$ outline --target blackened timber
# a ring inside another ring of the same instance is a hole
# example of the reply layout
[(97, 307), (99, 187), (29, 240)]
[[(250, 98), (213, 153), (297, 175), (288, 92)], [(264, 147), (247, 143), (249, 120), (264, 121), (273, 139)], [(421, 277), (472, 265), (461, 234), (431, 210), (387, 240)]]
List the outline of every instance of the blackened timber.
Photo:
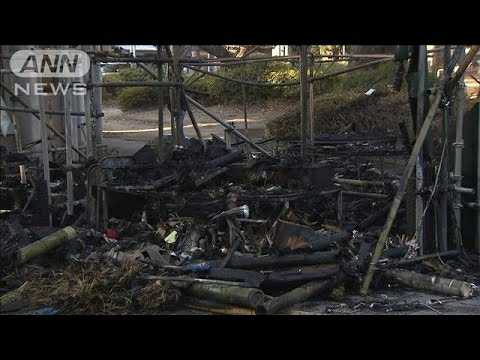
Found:
[(242, 151), (238, 150), (237, 151), (233, 151), (223, 156), (207, 162), (207, 167), (211, 167), (211, 168), (215, 167), (224, 166), (237, 161), (241, 161), (243, 159), (243, 155)]
[(228, 265), (229, 268), (244, 269), (256, 269), (276, 267), (284, 267), (302, 265), (331, 264), (336, 263), (339, 252), (336, 250), (331, 250), (333, 251), (317, 252), (309, 254), (297, 254), (281, 256), (262, 256), (258, 257), (233, 255)]
[(259, 305), (256, 310), (257, 314), (273, 314), (285, 308), (305, 301), (312, 297), (323, 293), (324, 294), (332, 290), (335, 283), (333, 280), (323, 280), (321, 281), (313, 281), (299, 287), (278, 297), (276, 297)]

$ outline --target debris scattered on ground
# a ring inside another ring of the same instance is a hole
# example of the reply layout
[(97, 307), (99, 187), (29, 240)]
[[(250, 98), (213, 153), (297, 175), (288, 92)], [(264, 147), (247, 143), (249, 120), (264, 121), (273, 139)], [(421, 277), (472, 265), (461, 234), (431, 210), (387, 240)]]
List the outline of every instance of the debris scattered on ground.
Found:
[[(402, 304), (371, 303), (343, 305), (346, 296), (357, 293), (398, 184), (399, 175), (376, 158), (394, 158), (397, 163), (407, 154), (400, 138), (363, 132), (319, 136), (303, 160), (299, 157), (299, 143), (291, 140), (271, 147), (276, 157), (268, 158), (257, 153), (247, 153), (235, 148), (230, 149), (216, 137), (207, 141), (205, 149), (199, 141), (190, 138), (183, 147), (174, 147), (160, 160), (152, 147), (144, 147), (132, 157), (106, 157), (77, 173), (78, 193), (86, 197), (74, 204), (74, 216), (65, 216), (65, 206), (53, 204), (52, 227), (45, 223), (45, 217), (37, 216), (40, 207), (27, 203), (0, 217), (0, 312), (25, 314), (148, 314), (184, 308), (222, 314), (274, 314), (288, 312), (291, 306), (314, 299), (334, 299), (338, 306), (328, 308), (327, 313), (339, 312), (347, 306), (350, 312), (374, 307), (400, 311)], [(475, 294), (466, 273), (458, 272), (455, 279), (444, 269), (436, 269), (430, 263), (429, 274), (424, 274), (429, 261), (415, 261), (415, 241), (406, 241), (404, 221), (399, 221), (392, 232), (374, 283), (376, 290), (398, 285), (467, 298)], [(37, 199), (42, 199), (42, 187), (30, 188), (21, 185), (27, 199), (32, 193)], [(58, 178), (58, 189), (64, 189), (64, 178)], [(440, 276), (430, 272), (444, 271)]]

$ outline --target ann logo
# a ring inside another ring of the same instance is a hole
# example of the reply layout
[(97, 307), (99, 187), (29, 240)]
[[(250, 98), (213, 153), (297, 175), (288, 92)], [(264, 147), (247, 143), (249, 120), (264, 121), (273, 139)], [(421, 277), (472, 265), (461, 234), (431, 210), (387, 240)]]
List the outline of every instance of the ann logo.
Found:
[(49, 55), (44, 54), (41, 59), (40, 68), (39, 68), (37, 60), (37, 56), (30, 54), (26, 60), (20, 71), (22, 74), (26, 71), (32, 71), (36, 73), (45, 73), (46, 70), (52, 73), (57, 73), (55, 72), (63, 73), (67, 67), (70, 73), (74, 73), (78, 65), (79, 54), (74, 55), (73, 63), (70, 58), (66, 54), (60, 55), (55, 55), (53, 62)]
[(34, 77), (63, 78), (83, 77), (88, 71), (90, 66), (90, 58), (85, 52), (77, 50), (22, 50), (17, 52), (10, 58), (10, 66), (13, 73), (19, 77), (30, 78)]

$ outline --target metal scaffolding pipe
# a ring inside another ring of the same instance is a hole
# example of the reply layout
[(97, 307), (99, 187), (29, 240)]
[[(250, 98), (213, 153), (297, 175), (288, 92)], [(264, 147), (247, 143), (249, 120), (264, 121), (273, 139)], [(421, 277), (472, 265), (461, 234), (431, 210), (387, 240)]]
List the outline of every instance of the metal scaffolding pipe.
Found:
[[(364, 296), (367, 294), (379, 259), (383, 252), (384, 247), (404, 196), (408, 181), (412, 173), (418, 155), (423, 145), (441, 101), (443, 95), (452, 82), (447, 83), (445, 78), (440, 83), (431, 106), (420, 131), (418, 135), (401, 179), (399, 188), (392, 203), (386, 222), (378, 241), (367, 272), (362, 285), (361, 292)], [(460, 78), (479, 50), (480, 46), (472, 46), (469, 52), (460, 65), (454, 77)], [(477, 230), (480, 235), (480, 222), (479, 220)], [(480, 181), (477, 184), (477, 193), (480, 189)], [(478, 176), (480, 180), (480, 166), (478, 168)], [(480, 159), (480, 145), (478, 148), (479, 157)], [(477, 237), (480, 243), (480, 236)], [(480, 125), (478, 131), (480, 132)], [(477, 215), (480, 217), (480, 213)]]
[(269, 154), (266, 150), (252, 141), (247, 137), (231, 125), (225, 122), (211, 112), (199, 103), (187, 95), (186, 94), (185, 98), (196, 107), (202, 111), (216, 121), (225, 128), (233, 132), (240, 138), (265, 155), (273, 159), (273, 156)]
[(89, 84), (87, 87), (169, 87), (182, 86), (182, 83), (170, 82), (148, 81), (122, 81), (124, 82), (99, 83), (97, 82)]
[[(2, 110), (12, 112), (28, 113), (35, 114), (39, 114), (40, 112), (39, 110), (33, 109), (26, 109), (18, 108), (14, 107), (0, 106), (0, 110)], [(64, 116), (65, 114), (64, 112), (56, 111), (45, 111), (45, 114), (48, 115)], [(73, 111), (69, 113), (72, 116), (85, 116), (85, 112), (73, 112)], [(104, 117), (104, 112), (97, 114), (92, 114), (93, 117)]]
[[(2, 88), (20, 104), (26, 108), (26, 109), (33, 110), (30, 106), (17, 96), (2, 82), (0, 82), (0, 88)], [(48, 124), (46, 124), (46, 127), (62, 140), (65, 141), (65, 137), (59, 132)], [(87, 160), (87, 156), (76, 148), (77, 147), (72, 147), (73, 150), (78, 154)], [(41, 118), (39, 114), (33, 112), (34, 117), (41, 121)]]

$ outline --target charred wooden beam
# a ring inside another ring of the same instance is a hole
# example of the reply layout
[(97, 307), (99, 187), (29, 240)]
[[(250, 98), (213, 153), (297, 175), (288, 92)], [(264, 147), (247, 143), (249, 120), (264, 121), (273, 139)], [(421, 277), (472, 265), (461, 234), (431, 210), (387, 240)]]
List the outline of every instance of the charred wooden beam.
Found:
[(303, 265), (329, 264), (336, 263), (339, 252), (336, 249), (331, 251), (317, 252), (309, 254), (296, 254), (281, 256), (262, 256), (258, 257), (233, 255), (228, 265), (229, 268), (244, 269), (256, 269), (276, 267), (283, 267)]
[(274, 314), (285, 308), (305, 301), (317, 295), (326, 293), (332, 290), (336, 281), (332, 280), (325, 280), (321, 281), (313, 281), (299, 287), (278, 297), (273, 298), (259, 305), (256, 310), (256, 314)]

